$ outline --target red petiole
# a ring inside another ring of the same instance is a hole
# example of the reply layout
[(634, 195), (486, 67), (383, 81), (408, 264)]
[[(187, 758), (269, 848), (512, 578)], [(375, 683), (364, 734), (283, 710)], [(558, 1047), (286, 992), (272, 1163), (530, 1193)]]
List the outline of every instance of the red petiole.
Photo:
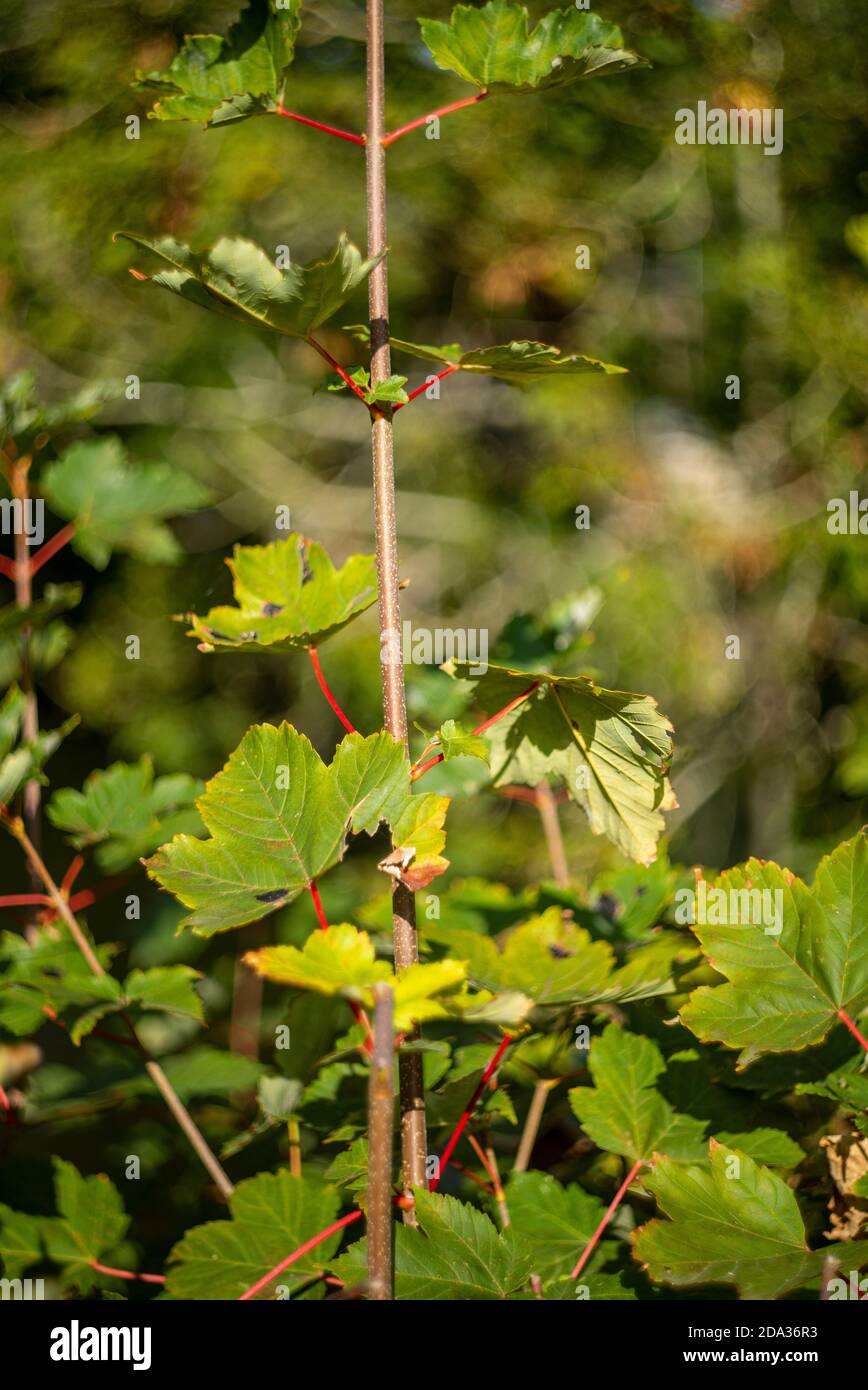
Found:
[(425, 125), (432, 120), (478, 103), (489, 95), (487, 91), (481, 91), (470, 97), (465, 98), (428, 113), (388, 133), (382, 138), (381, 143), (384, 147), (388, 147), (404, 135)]
[[(528, 689), (518, 696), (499, 711), (485, 720), (471, 732), (476, 735), (482, 734), (490, 727), (515, 709), (539, 687), (539, 681), (534, 681)], [(411, 780), (417, 780), (429, 769), (442, 761), (445, 757), (442, 752), (424, 762), (421, 762), (428, 750), (426, 749), (411, 770)]]

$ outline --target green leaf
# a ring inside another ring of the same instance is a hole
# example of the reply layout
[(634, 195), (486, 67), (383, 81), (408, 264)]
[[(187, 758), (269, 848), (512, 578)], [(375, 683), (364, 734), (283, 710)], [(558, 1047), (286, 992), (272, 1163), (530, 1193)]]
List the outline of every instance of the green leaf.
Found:
[(805, 1151), (783, 1131), (765, 1127), (760, 1127), (747, 1132), (719, 1132), (715, 1137), (725, 1148), (746, 1154), (757, 1163), (772, 1167), (791, 1168), (797, 1166), (805, 1157)]
[(202, 617), (192, 614), (185, 615), (191, 624), (189, 635), (199, 639), (200, 650), (284, 650), (301, 651), (319, 645), (377, 602), (377, 579), (374, 555), (353, 555), (337, 570), (322, 546), (296, 533), (265, 546), (235, 547), (233, 558), (227, 562), (232, 574), (236, 606), (217, 606)]
[(665, 1068), (662, 1053), (650, 1039), (627, 1032), (612, 1023), (591, 1045), (588, 1064), (595, 1086), (574, 1088), (568, 1093), (572, 1109), (588, 1134), (601, 1149), (620, 1155), (632, 1163), (640, 1160), (649, 1161), (657, 1151), (677, 1160), (693, 1159), (705, 1151), (706, 1121), (676, 1113), (654, 1084)]
[(409, 762), (404, 747), (384, 731), (366, 738), (354, 733), (341, 741), (328, 768), (306, 738), (285, 722), (278, 728), (266, 724), (250, 728), (222, 771), (208, 783), (197, 807), (212, 838), (202, 841), (186, 835), (177, 836), (147, 862), (148, 873), (192, 910), (184, 924), (205, 935), (260, 919), (297, 897), (309, 884), (344, 857), (347, 832), (373, 834), (382, 820), (401, 826), (407, 804), (429, 800), (410, 796)]
[(214, 125), (273, 110), (281, 104), (286, 70), (293, 62), (295, 42), (301, 21), (300, 14), (302, 0), (251, 0), (238, 22), (231, 27), (225, 37), (214, 35), (189, 35), (165, 73), (136, 72), (136, 87), (162, 93), (149, 116), (159, 120), (188, 120)]
[(96, 859), (99, 867), (109, 874), (117, 873), (153, 851), (171, 835), (182, 832), (195, 833), (201, 828), (199, 818), (192, 804), (202, 788), (199, 782), (183, 774), (154, 778), (151, 760), (144, 755), (137, 764), (116, 763), (107, 769), (91, 773), (81, 791), (65, 788), (55, 791), (46, 809), (51, 823), (66, 833), (77, 850), (97, 846)]
[(123, 985), (125, 999), (131, 1004), (139, 1006), (143, 1011), (158, 1011), (191, 1018), (204, 1023), (203, 1004), (192, 982), (201, 978), (201, 973), (185, 965), (172, 965), (152, 968), (148, 970), (136, 970), (127, 976)]
[(27, 704), (25, 694), (13, 684), (0, 702), (0, 759), (4, 759), (12, 750), (17, 742)]
[(156, 240), (123, 230), (114, 234), (153, 253), (171, 268), (148, 278), (137, 271), (136, 278), (147, 280), (183, 298), (235, 320), (296, 337), (305, 337), (331, 317), (345, 302), (356, 287), (364, 281), (382, 257), (365, 260), (344, 233), (329, 256), (303, 267), (292, 263), (287, 269), (280, 269), (264, 250), (247, 239), (225, 237), (200, 255), (168, 236)]
[[(250, 1058), (202, 1044), (176, 1056), (161, 1057), (161, 1064), (172, 1085), (182, 1100), (186, 1102), (193, 1098), (210, 1097), (227, 1098), (235, 1092), (248, 1090), (255, 1087), (263, 1071), (262, 1064)], [(142, 1082), (142, 1089), (149, 1092), (154, 1085), (146, 1076)]]
[(807, 1247), (804, 1225), (795, 1196), (785, 1181), (744, 1154), (737, 1154), (711, 1139), (709, 1164), (683, 1165), (666, 1158), (659, 1159), (645, 1183), (671, 1221), (653, 1220), (636, 1232), (634, 1252), (654, 1281), (681, 1287), (709, 1284), (735, 1284), (742, 1299), (775, 1299), (819, 1276), (830, 1252), (846, 1267), (858, 1268), (868, 1260), (868, 1242), (842, 1243), (813, 1252)]
[(0, 1204), (0, 1256), (5, 1277), (11, 1279), (20, 1278), (27, 1269), (44, 1259), (44, 1248), (43, 1234), (46, 1223), (45, 1218), (35, 1217), (16, 1211), (4, 1204)]
[(331, 1164), (326, 1173), (326, 1179), (339, 1187), (346, 1187), (350, 1196), (356, 1201), (358, 1196), (365, 1197), (368, 1179), (368, 1143), (366, 1138), (357, 1138), (345, 1149), (340, 1152)]
[[(491, 715), (502, 709), (536, 682), (536, 688), (514, 710), (500, 718), (485, 733), (491, 745), (492, 783), (496, 787), (514, 783), (536, 786), (543, 778), (563, 783), (571, 799), (585, 811), (593, 834), (605, 834), (625, 855), (643, 864), (654, 862), (658, 839), (664, 827), (662, 812), (677, 806), (667, 775), (672, 750), (670, 725), (650, 696), (601, 688), (590, 677), (560, 677), (491, 666), (476, 684), (475, 701)], [(465, 676), (470, 664), (453, 662), (453, 668)]]
[[(239, 1183), (229, 1201), (231, 1219), (206, 1223), (187, 1232), (170, 1253), (166, 1287), (168, 1298), (215, 1301), (237, 1300), (244, 1291), (297, 1248), (334, 1222), (339, 1206), (338, 1192), (314, 1179), (295, 1177), (285, 1170), (274, 1173), (263, 1173)], [(276, 1287), (300, 1284), (319, 1272), (340, 1243), (340, 1231), (314, 1247), (286, 1270), (256, 1298), (274, 1300)]]
[(540, 1276), (546, 1293), (550, 1281), (568, 1277), (579, 1256), (596, 1230), (604, 1214), (604, 1207), (599, 1199), (575, 1184), (563, 1185), (550, 1174), (534, 1171), (512, 1173), (505, 1190), (512, 1228), (534, 1248), (534, 1272)]
[[(489, 375), (516, 385), (526, 385), (535, 380), (552, 380), (565, 376), (596, 374), (624, 374), (627, 369), (578, 354), (563, 354), (556, 346), (533, 340), (513, 340), (507, 343), (466, 351), (457, 343), (439, 347), (413, 343), (391, 337), (390, 344), (393, 349), (443, 367), (449, 366), (461, 371)], [(353, 325), (346, 329), (359, 341), (370, 344), (370, 329), (365, 325)]]
[(76, 607), (80, 603), (83, 592), (83, 585), (75, 583), (61, 584), (47, 584), (41, 599), (27, 606), (18, 607), (15, 603), (0, 609), (0, 638), (5, 639), (20, 631), (24, 626), (36, 631), (43, 628), (58, 614)]
[[(485, 1214), (455, 1199), (417, 1189), (414, 1193), (419, 1229), (399, 1224), (395, 1231), (395, 1298), (400, 1300), (453, 1301), (492, 1301), (509, 1299), (523, 1287), (533, 1269), (533, 1247), (509, 1229), (501, 1235)], [(337, 1260), (330, 1267), (346, 1284), (355, 1284), (366, 1278), (367, 1241), (357, 1241)]]
[(0, 385), (0, 443), (10, 439), (15, 442), (19, 453), (26, 453), (38, 435), (50, 435), (91, 418), (97, 414), (106, 400), (121, 395), (123, 391), (123, 383), (99, 383), (86, 386), (63, 401), (47, 405), (38, 400), (34, 374), (26, 370), (13, 376)]
[[(868, 1005), (868, 837), (864, 830), (821, 861), (812, 888), (777, 865), (754, 860), (720, 875), (715, 886), (722, 892), (719, 901), (708, 892), (706, 916), (723, 916), (728, 924), (696, 923), (693, 928), (711, 965), (730, 982), (697, 989), (681, 1012), (683, 1021), (699, 1038), (741, 1048), (740, 1068), (767, 1052), (795, 1051), (823, 1041), (843, 1009), (854, 1021)], [(763, 924), (762, 893), (776, 894), (765, 902), (780, 905), (780, 932)]]
[(247, 952), (242, 959), (257, 973), (276, 983), (332, 996), (337, 994), (373, 1008), (372, 986), (379, 981), (389, 984), (394, 992), (394, 1026), (397, 1031), (405, 1031), (422, 1020), (446, 1016), (436, 996), (451, 993), (465, 981), (466, 968), (462, 962), (450, 961), (412, 965), (396, 979), (390, 962), (375, 959), (374, 946), (368, 934), (349, 924), (340, 924), (311, 933), (301, 950), (291, 945), (278, 945)]
[(644, 972), (631, 965), (616, 971), (614, 953), (607, 942), (594, 941), (585, 929), (565, 921), (560, 907), (553, 907), (508, 932), (501, 951), (493, 939), (478, 932), (451, 928), (443, 924), (425, 924), (426, 938), (444, 944), (453, 956), (467, 960), (471, 977), (479, 986), (498, 991), (517, 991), (539, 1005), (586, 1004), (647, 997), (668, 990), (669, 964)]
[(490, 761), (490, 748), (486, 739), (476, 734), (454, 719), (449, 719), (442, 724), (436, 736), (438, 750), (442, 752), (446, 761), (456, 757), (475, 757), (487, 763)]
[[(53, 754), (63, 740), (79, 722), (78, 716), (72, 716), (60, 726), (51, 731), (41, 731), (33, 742), (27, 742), (0, 758), (0, 804), (7, 804), (25, 782), (32, 780), (45, 782), (42, 772), (43, 765)], [(7, 733), (15, 717), (15, 699), (6, 713)]]
[(483, 7), (455, 5), (449, 23), (425, 19), (419, 20), (423, 40), (440, 68), (453, 72), (484, 91), (525, 93), (568, 84), (591, 75), (607, 75), (647, 64), (636, 54), (623, 48), (623, 36), (619, 28), (593, 13), (579, 12), (573, 7), (548, 13), (529, 34), (528, 9), (505, 0), (492, 0)]
[(50, 1258), (64, 1266), (67, 1279), (83, 1279), (86, 1285), (92, 1279), (87, 1267), (114, 1248), (125, 1235), (129, 1222), (118, 1191), (105, 1174), (83, 1177), (71, 1163), (55, 1156), (53, 1162), (55, 1173), (55, 1191), (60, 1220), (46, 1222), (43, 1227), (47, 1252)]
[(75, 444), (45, 470), (41, 483), (46, 499), (54, 511), (76, 525), (71, 543), (75, 551), (97, 569), (105, 569), (114, 550), (128, 553), (148, 563), (173, 563), (182, 552), (163, 519), (203, 507), (209, 495), (196, 481), (166, 463), (132, 464), (120, 439), (112, 435)]

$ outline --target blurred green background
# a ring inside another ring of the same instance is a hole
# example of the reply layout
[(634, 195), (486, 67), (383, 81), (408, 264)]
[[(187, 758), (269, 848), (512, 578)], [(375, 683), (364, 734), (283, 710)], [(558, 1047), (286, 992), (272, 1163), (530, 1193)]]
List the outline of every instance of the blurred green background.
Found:
[[(500, 383), (458, 378), (398, 417), (396, 432), (404, 615), (418, 625), (502, 629), (515, 613), (554, 610), (562, 667), (595, 671), (606, 685), (652, 693), (676, 726), (671, 856), (721, 867), (754, 852), (810, 874), (820, 853), (862, 823), (868, 779), (868, 540), (827, 534), (826, 502), (861, 486), (866, 444), (866, 57), (856, 40), (865, 0), (608, 0), (597, 8), (654, 67), (546, 95), (497, 98), (443, 120), (438, 142), (416, 131), (389, 152), (392, 325), (397, 336), (474, 345), (535, 336), (628, 366), (628, 377), (547, 384), (525, 394)], [(251, 721), (289, 717), (328, 755), (339, 731), (302, 658), (203, 656), (166, 615), (216, 604), (230, 592), (224, 559), (234, 543), (275, 539), (275, 507), (289, 505), (294, 527), (324, 542), (336, 561), (373, 545), (368, 422), (354, 401), (320, 392), (323, 364), (301, 344), (265, 337), (138, 286), (126, 271), (136, 256), (110, 238), (122, 226), (204, 245), (229, 232), (311, 260), (343, 229), (364, 241), (364, 157), (358, 148), (273, 117), (214, 132), (147, 121), (148, 96), (129, 87), (135, 68), (163, 68), (186, 32), (224, 32), (238, 5), (3, 0), (1, 65), (0, 372), (32, 367), (49, 399), (97, 378), (141, 376), (141, 400), (109, 403), (94, 428), (121, 432), (134, 459), (165, 459), (213, 488), (214, 507), (176, 526), (187, 560), (168, 569), (117, 558), (99, 575), (64, 550), (40, 578), (85, 580), (88, 596), (70, 620), (69, 652), (42, 680), (43, 722), (78, 710), (84, 723), (51, 765), (53, 783), (78, 786), (89, 769), (150, 751), (160, 772), (215, 773)], [(363, 5), (339, 0), (308, 6), (286, 101), (294, 109), (358, 131), (364, 125)], [(489, 797), (456, 801), (447, 846), (455, 875), (485, 874), (516, 885), (549, 872), (533, 808)], [(393, 126), (469, 92), (465, 83), (434, 69), (419, 41), (413, 3), (389, 0), (387, 121)], [(784, 153), (771, 158), (755, 147), (676, 146), (675, 111), (697, 103), (782, 107)], [(327, 645), (322, 661), (338, 696), (363, 731), (381, 721), (374, 613)], [(410, 717), (428, 726), (461, 704), (439, 672), (408, 668)], [(572, 807), (561, 811), (571, 868), (589, 874), (618, 860)], [(364, 295), (322, 336), (347, 365), (362, 358), (339, 324), (364, 318)], [(365, 851), (365, 889), (325, 885), (346, 910), (374, 888)], [(404, 357), (394, 363), (419, 385), (426, 367)], [(142, 660), (125, 660), (123, 638), (141, 636)], [(576, 530), (575, 507), (591, 506), (591, 529)], [(421, 13), (446, 18), (447, 0), (430, 0)], [(728, 375), (740, 376), (740, 400), (725, 399)], [(740, 660), (725, 658), (728, 636), (740, 637)], [(128, 116), (141, 117), (140, 139), (127, 139)], [(4, 844), (4, 885), (18, 876)], [(575, 268), (580, 245), (590, 247), (590, 269)]]

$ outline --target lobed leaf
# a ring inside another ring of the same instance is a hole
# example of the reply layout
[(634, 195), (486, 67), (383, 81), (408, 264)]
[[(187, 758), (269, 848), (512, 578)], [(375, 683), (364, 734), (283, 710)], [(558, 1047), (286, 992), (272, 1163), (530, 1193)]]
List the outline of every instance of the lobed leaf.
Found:
[(684, 1165), (662, 1157), (644, 1182), (670, 1220), (652, 1220), (634, 1234), (634, 1253), (653, 1280), (682, 1288), (706, 1284), (735, 1284), (742, 1299), (775, 1299), (819, 1277), (830, 1253), (847, 1267), (858, 1268), (868, 1262), (868, 1241), (836, 1244), (823, 1250), (811, 1251), (807, 1246), (804, 1224), (794, 1194), (784, 1180), (749, 1157), (710, 1140), (710, 1162)]
[(122, 230), (115, 234), (153, 253), (171, 268), (149, 277), (137, 271), (135, 275), (194, 303), (235, 320), (295, 337), (305, 337), (327, 320), (345, 303), (354, 289), (365, 280), (382, 256), (365, 260), (344, 233), (329, 256), (305, 266), (293, 264), (282, 270), (263, 249), (247, 239), (225, 237), (200, 255), (170, 237), (154, 239)]
[[(715, 883), (725, 895), (722, 913), (708, 911), (707, 917), (723, 915), (727, 923), (697, 922), (693, 928), (710, 963), (729, 982), (696, 989), (681, 1012), (682, 1021), (701, 1039), (741, 1049), (738, 1065), (743, 1068), (766, 1052), (796, 1051), (821, 1042), (844, 1010), (854, 1021), (868, 1006), (868, 836), (864, 829), (820, 861), (812, 887), (776, 865), (755, 860), (721, 874)], [(767, 892), (781, 896), (767, 901), (781, 905), (780, 932), (764, 923), (760, 894)]]
[[(650, 696), (603, 689), (587, 676), (564, 677), (491, 666), (475, 685), (475, 700), (489, 712), (499, 711), (536, 682), (536, 688), (513, 711), (497, 720), (485, 733), (491, 745), (492, 786), (516, 783), (535, 786), (543, 779), (564, 783), (570, 798), (585, 811), (593, 834), (605, 834), (627, 857), (649, 865), (656, 857), (658, 839), (664, 827), (663, 812), (677, 806), (667, 775), (672, 750), (671, 725)], [(468, 663), (451, 663), (449, 668), (467, 674)]]
[(135, 85), (140, 88), (161, 93), (149, 115), (155, 119), (197, 121), (217, 125), (275, 109), (281, 103), (286, 71), (293, 61), (302, 0), (252, 0), (226, 35), (189, 35), (165, 72), (137, 73)]
[(186, 614), (191, 627), (188, 635), (199, 638), (200, 650), (303, 650), (319, 645), (377, 602), (377, 579), (374, 555), (353, 555), (337, 570), (322, 546), (294, 532), (284, 539), (264, 546), (236, 546), (231, 560), (226, 561), (232, 573), (236, 606), (222, 605), (201, 616)]
[(525, 93), (568, 84), (582, 78), (621, 72), (647, 63), (635, 53), (624, 49), (621, 29), (596, 15), (571, 8), (548, 12), (529, 33), (528, 9), (507, 0), (491, 0), (483, 6), (455, 5), (449, 23), (425, 19), (419, 20), (423, 39), (438, 66), (456, 74), (487, 92), (511, 91)]
[(623, 1157), (632, 1163), (640, 1160), (649, 1161), (657, 1151), (677, 1160), (687, 1160), (703, 1155), (707, 1121), (677, 1113), (654, 1085), (666, 1068), (660, 1049), (648, 1038), (627, 1032), (612, 1023), (591, 1045), (588, 1064), (594, 1087), (575, 1087), (569, 1093), (571, 1107), (585, 1130), (600, 1148)]
[(154, 778), (152, 761), (145, 754), (137, 764), (116, 763), (107, 769), (91, 772), (81, 791), (66, 787), (55, 791), (46, 809), (52, 824), (65, 833), (76, 849), (96, 847), (96, 862), (109, 874), (117, 873), (153, 851), (171, 835), (183, 832), (195, 834), (202, 827), (192, 803), (202, 789), (201, 783), (184, 774)]
[[(184, 924), (205, 935), (255, 921), (296, 898), (313, 881), (343, 858), (348, 832), (373, 834), (382, 820), (399, 827), (412, 818), (411, 805), (429, 800), (410, 796), (409, 764), (405, 748), (384, 731), (365, 738), (356, 733), (341, 740), (330, 767), (325, 765), (308, 740), (285, 722), (278, 728), (266, 724), (250, 728), (222, 771), (208, 783), (197, 805), (211, 839), (201, 840), (179, 834), (146, 863), (150, 875), (191, 910)], [(444, 859), (433, 867), (429, 858), (426, 869), (445, 867)], [(436, 798), (445, 812), (446, 798)]]
[[(526, 385), (535, 380), (551, 380), (565, 376), (596, 374), (624, 374), (626, 369), (579, 354), (563, 354), (556, 346), (533, 340), (514, 340), (507, 343), (466, 351), (457, 343), (440, 347), (418, 344), (391, 337), (390, 344), (393, 349), (435, 364), (441, 367), (452, 366), (457, 370), (493, 376), (516, 385)], [(347, 328), (358, 341), (370, 344), (370, 329), (365, 325), (353, 325)]]
[(76, 525), (71, 541), (73, 549), (98, 570), (104, 569), (115, 551), (126, 552), (148, 563), (174, 563), (182, 552), (165, 522), (165, 518), (192, 511), (206, 504), (210, 496), (199, 483), (165, 463), (132, 464), (119, 437), (108, 436), (75, 444), (44, 471), (41, 484), (47, 501), (55, 512)]

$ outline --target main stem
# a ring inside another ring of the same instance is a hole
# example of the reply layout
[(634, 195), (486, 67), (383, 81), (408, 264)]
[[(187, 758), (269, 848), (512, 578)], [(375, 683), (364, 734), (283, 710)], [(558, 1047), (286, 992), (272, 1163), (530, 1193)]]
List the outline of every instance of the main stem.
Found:
[[(30, 496), (29, 485), (30, 458), (25, 456), (17, 460), (12, 467), (11, 480), (13, 495), (21, 502), (22, 524), (15, 533), (15, 597), (17, 608), (24, 610), (32, 605), (32, 578), (25, 524), (27, 502)], [(39, 732), (38, 704), (32, 666), (32, 629), (27, 626), (21, 629), (20, 640), (21, 687), (26, 700), (21, 731), (26, 742), (35, 742)], [(41, 848), (40, 785), (37, 780), (26, 782), (23, 793), (23, 814), (28, 833), (36, 848)], [(35, 886), (39, 881), (31, 866), (29, 874)]]
[(393, 1300), (392, 1228), (393, 1096), (393, 993), (388, 985), (381, 983), (375, 987), (374, 1044), (370, 1070), (368, 1112), (368, 1148), (367, 1230), (368, 1298), (376, 1302)]
[[(408, 743), (401, 644), (392, 414), (389, 406), (372, 409), (372, 448), (382, 676), (385, 728), (395, 739)], [(383, 0), (367, 0), (367, 114), (366, 143), (368, 256), (380, 256), (386, 250), (386, 182), (384, 137), (384, 31)], [(427, 1146), (421, 1052), (400, 1053), (399, 1066), (403, 1181), (405, 1188), (425, 1187)], [(385, 260), (381, 260), (369, 278), (369, 306), (371, 345), (371, 381), (374, 386), (390, 375), (388, 276)], [(399, 973), (418, 960), (414, 896), (405, 886), (397, 882), (393, 891), (393, 931), (395, 966)], [(410, 1210), (404, 1220), (416, 1220)]]

